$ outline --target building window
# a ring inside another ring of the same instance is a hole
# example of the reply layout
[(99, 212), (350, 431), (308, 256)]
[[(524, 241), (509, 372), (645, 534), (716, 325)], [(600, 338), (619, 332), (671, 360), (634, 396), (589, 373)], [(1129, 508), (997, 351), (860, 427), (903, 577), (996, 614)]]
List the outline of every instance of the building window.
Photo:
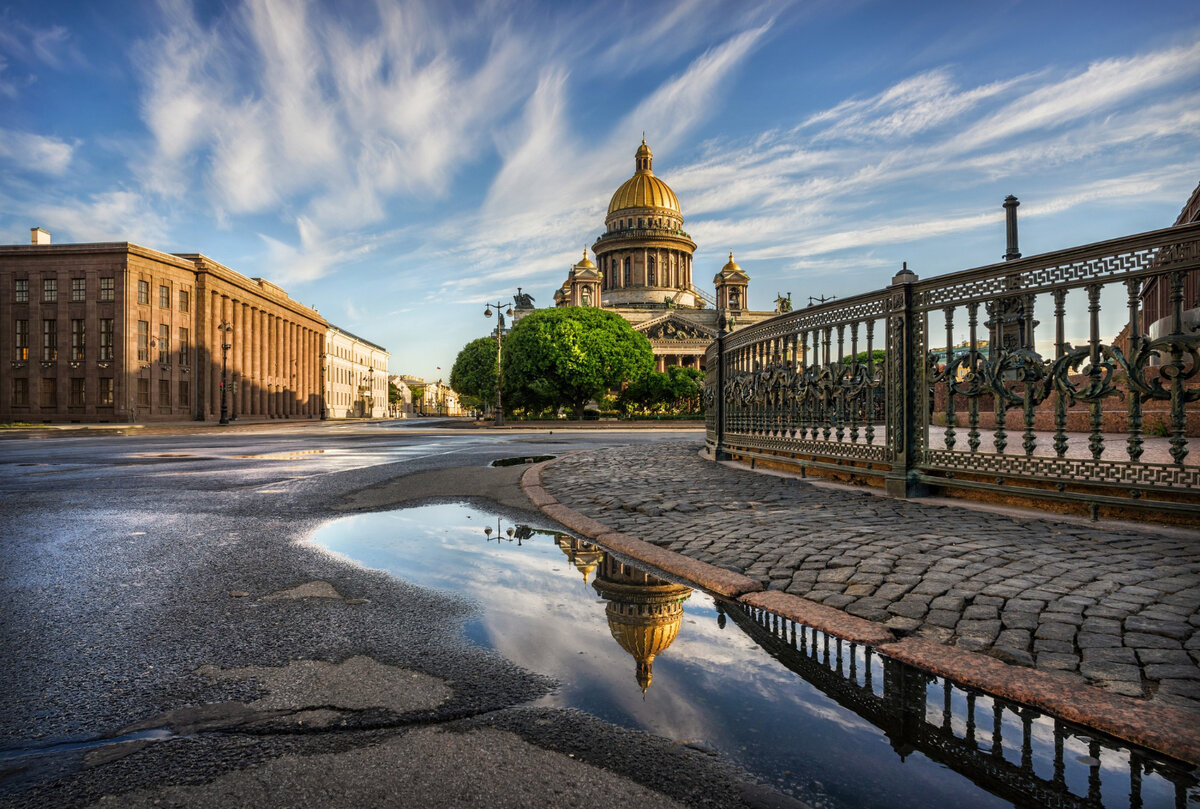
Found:
[(85, 378), (71, 378), (70, 403), (71, 407), (83, 407), (85, 404)]
[(29, 303), (29, 283), (28, 279), (15, 279), (15, 290), (14, 303)]
[(137, 360), (141, 362), (149, 362), (149, 321), (139, 320), (137, 327)]
[(624, 260), (624, 273), (623, 286), (632, 286), (631, 262), (631, 258), (627, 256)]
[(39, 404), (42, 409), (57, 409), (57, 388), (56, 379), (52, 378), (42, 378)]
[(656, 273), (655, 260), (653, 256), (647, 256), (647, 284), (652, 286), (656, 284)]
[(52, 303), (57, 302), (58, 287), (57, 286), (57, 279), (43, 279), (43, 302)]
[(71, 360), (81, 360), (85, 359), (85, 321), (82, 319), (71, 319), (71, 326), (72, 341), (71, 346)]
[(115, 279), (112, 277), (103, 277), (100, 279), (99, 300), (103, 302), (110, 302), (114, 300), (115, 296)]
[(29, 359), (29, 323), (28, 319), (19, 319), (15, 321), (15, 359), (19, 361), (25, 361)]
[(170, 288), (166, 285), (159, 285), (159, 306), (162, 308), (170, 308)]
[(112, 361), (114, 358), (114, 319), (110, 318), (102, 318), (99, 322), (100, 330), (99, 361)]
[(27, 378), (20, 377), (18, 378), (13, 378), (13, 384), (12, 389), (14, 406), (23, 406), (27, 407), (29, 404), (29, 387)]
[(178, 402), (180, 407), (186, 407), (190, 405), (190, 382), (187, 380), (181, 380), (178, 384)]
[(170, 353), (170, 326), (167, 324), (160, 324), (158, 338), (159, 362), (163, 364), (170, 364), (171, 360)]
[(43, 320), (43, 361), (48, 362), (57, 360), (57, 320)]
[(149, 282), (139, 280), (137, 283), (137, 300), (138, 304), (149, 304)]
[(179, 327), (178, 331), (179, 363), (184, 366), (189, 365), (189, 329), (184, 327)]
[(86, 299), (86, 283), (84, 278), (73, 278), (71, 281), (71, 298), (72, 302), (84, 302)]
[(179, 311), (184, 312), (190, 312), (190, 291), (181, 289), (178, 294), (179, 304)]
[(137, 381), (137, 405), (143, 407), (149, 407), (150, 403), (149, 380), (144, 378), (139, 378)]
[(114, 402), (114, 383), (113, 378), (107, 377), (103, 377), (98, 380), (99, 385), (98, 392), (98, 405), (112, 406)]
[(171, 385), (169, 379), (160, 379), (158, 386), (158, 406), (168, 408), (171, 406)]

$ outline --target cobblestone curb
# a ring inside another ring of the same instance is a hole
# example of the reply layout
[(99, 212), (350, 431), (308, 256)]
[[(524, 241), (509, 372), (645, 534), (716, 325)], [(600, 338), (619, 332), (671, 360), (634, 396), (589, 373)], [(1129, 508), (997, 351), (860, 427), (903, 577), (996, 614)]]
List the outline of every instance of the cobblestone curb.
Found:
[[(719, 466), (699, 459), (693, 447), (659, 445), (570, 454), (528, 469), (521, 482), (527, 494), (543, 512), (602, 545), (697, 584), (701, 588), (783, 616), (844, 639), (868, 645), (930, 671), (1200, 765), (1200, 631), (1200, 552), (1195, 541), (1038, 519), (1020, 518), (816, 488), (805, 482)], [(1148, 686), (1156, 699), (1143, 700)]]

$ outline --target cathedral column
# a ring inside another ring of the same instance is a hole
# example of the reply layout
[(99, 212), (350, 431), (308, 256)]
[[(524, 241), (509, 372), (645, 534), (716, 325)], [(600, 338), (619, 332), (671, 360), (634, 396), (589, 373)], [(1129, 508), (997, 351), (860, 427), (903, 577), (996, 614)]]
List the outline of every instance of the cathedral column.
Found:
[(220, 344), (217, 327), (220, 321), (220, 295), (214, 291), (209, 298), (209, 310), (211, 314), (208, 319), (206, 341), (210, 360), (209, 369), (210, 384), (208, 409), (210, 415), (216, 415), (219, 411), (220, 359)]
[(258, 415), (259, 392), (261, 388), (261, 369), (259, 349), (259, 310), (257, 306), (251, 306), (249, 314), (250, 324), (250, 342), (249, 346), (250, 356), (250, 367), (251, 381), (249, 401), (249, 412), (253, 415)]

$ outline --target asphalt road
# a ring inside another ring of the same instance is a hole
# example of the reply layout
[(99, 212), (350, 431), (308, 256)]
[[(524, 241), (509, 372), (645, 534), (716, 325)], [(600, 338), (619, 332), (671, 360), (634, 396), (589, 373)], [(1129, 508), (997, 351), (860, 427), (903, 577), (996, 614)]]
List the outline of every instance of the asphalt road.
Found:
[(699, 442), (699, 433), (678, 431), (512, 432), (438, 430), (398, 423), (323, 423), (289, 427), (192, 428), (175, 434), (7, 431), (0, 438), (0, 806), (617, 806), (784, 806), (789, 801), (755, 786), (711, 753), (617, 728), (576, 712), (521, 707), (553, 687), (553, 683), (465, 642), (460, 632), (471, 606), (317, 551), (302, 541), (322, 524), (346, 512), (447, 499), (490, 500), (515, 518), (531, 507), (516, 484), (523, 467), (489, 468), (490, 461), (635, 442)]

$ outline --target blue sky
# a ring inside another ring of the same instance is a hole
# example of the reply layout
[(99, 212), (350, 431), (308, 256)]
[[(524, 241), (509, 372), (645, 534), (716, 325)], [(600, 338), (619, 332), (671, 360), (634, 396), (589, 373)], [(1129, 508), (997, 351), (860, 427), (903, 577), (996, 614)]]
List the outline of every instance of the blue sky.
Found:
[(731, 248), (751, 279), (751, 306), (770, 309), (776, 294), (847, 295), (883, 286), (904, 260), (922, 277), (997, 262), (1004, 251), (1002, 198), (1021, 197), (1021, 249), (1027, 255), (1168, 226), (1200, 179), (1200, 4), (1193, 2), (705, 2), (301, 2), (297, 0), (15, 3), (0, 2), (0, 243), (27, 243), (30, 226), (46, 227), (57, 242), (127, 240), (170, 252), (201, 252), (244, 274), (272, 279), (335, 324), (388, 347), (394, 372), (446, 376), (459, 347), (489, 330), (482, 304), (524, 289), (545, 306), (582, 249), (599, 235), (610, 195), (630, 174), (643, 130), (655, 154), (655, 171), (679, 194), (687, 229), (697, 243), (695, 279), (706, 288)]

